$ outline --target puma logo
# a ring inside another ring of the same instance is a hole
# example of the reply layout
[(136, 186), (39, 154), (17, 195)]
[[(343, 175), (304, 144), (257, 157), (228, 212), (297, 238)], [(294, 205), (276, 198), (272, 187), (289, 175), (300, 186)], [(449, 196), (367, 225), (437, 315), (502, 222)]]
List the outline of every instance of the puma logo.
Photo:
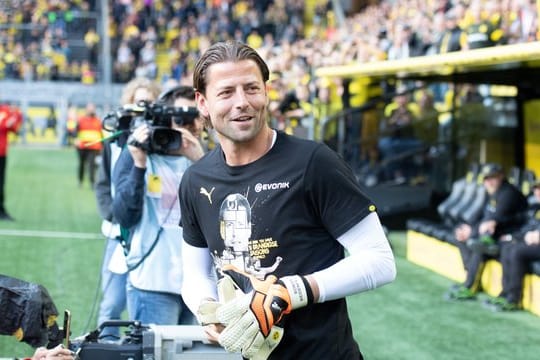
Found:
[(201, 194), (205, 195), (208, 199), (210, 204), (212, 204), (212, 201), (211, 196), (214, 190), (215, 190), (215, 186), (214, 188), (213, 186), (209, 193), (204, 187), (201, 187), (200, 190), (200, 194)]

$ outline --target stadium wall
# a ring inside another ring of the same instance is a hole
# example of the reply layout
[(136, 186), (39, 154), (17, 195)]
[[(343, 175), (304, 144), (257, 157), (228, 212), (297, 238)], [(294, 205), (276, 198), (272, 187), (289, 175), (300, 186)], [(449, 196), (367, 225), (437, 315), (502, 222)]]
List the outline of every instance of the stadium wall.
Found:
[[(49, 138), (47, 142), (57, 142), (59, 145), (63, 137), (68, 107), (74, 105), (79, 108), (84, 108), (88, 102), (93, 102), (98, 109), (98, 115), (101, 116), (107, 112), (119, 106), (121, 93), (124, 84), (112, 84), (108, 85), (104, 84), (86, 85), (80, 83), (64, 82), (38, 82), (10, 81), (2, 80), (0, 88), (0, 103), (9, 103), (20, 108), (26, 119), (40, 109), (51, 105), (55, 107), (58, 123), (59, 137)], [(23, 144), (27, 141), (24, 131), (20, 139)]]

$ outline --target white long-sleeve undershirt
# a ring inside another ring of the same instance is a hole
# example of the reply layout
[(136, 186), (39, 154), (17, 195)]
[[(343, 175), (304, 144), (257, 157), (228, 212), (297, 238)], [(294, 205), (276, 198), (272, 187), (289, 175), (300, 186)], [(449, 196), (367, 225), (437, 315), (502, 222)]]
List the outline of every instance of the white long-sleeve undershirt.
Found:
[(393, 281), (396, 276), (396, 270), (394, 256), (379, 219), (376, 213), (372, 213), (361, 221), (337, 239), (347, 251), (349, 255), (335, 264), (323, 270), (314, 273), (313, 277), (319, 286), (319, 298), (317, 302), (329, 301), (376, 288)]
[[(340, 298), (360, 292), (373, 289), (393, 281), (396, 276), (396, 268), (393, 254), (379, 219), (376, 213), (373, 212), (337, 239), (347, 251), (349, 255), (335, 264), (325, 269), (312, 274), (319, 287), (319, 297), (316, 302), (322, 302)], [(206, 298), (217, 299), (216, 281), (213, 265), (213, 261), (208, 248), (198, 248), (184, 242), (182, 252), (184, 279), (182, 290), (182, 297), (192, 312), (196, 313), (201, 300)]]
[(216, 278), (213, 261), (208, 248), (195, 247), (184, 242), (182, 250), (183, 276), (183, 283), (181, 292), (183, 300), (192, 312), (196, 315), (199, 305), (203, 299), (218, 299)]

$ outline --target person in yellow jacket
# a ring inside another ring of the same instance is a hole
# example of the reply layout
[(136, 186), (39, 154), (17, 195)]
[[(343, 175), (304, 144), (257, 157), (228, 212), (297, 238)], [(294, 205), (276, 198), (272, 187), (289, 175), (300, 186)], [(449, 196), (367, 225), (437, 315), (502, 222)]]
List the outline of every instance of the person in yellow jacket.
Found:
[(102, 130), (102, 125), (100, 120), (96, 115), (96, 111), (95, 104), (89, 102), (86, 107), (86, 111), (84, 115), (78, 119), (76, 134), (76, 146), (79, 158), (78, 171), (78, 175), (79, 187), (81, 187), (84, 181), (85, 169), (87, 169), (91, 186), (93, 189), (95, 183), (96, 163), (97, 158), (100, 154), (102, 147), (102, 143), (101, 141), (103, 137)]

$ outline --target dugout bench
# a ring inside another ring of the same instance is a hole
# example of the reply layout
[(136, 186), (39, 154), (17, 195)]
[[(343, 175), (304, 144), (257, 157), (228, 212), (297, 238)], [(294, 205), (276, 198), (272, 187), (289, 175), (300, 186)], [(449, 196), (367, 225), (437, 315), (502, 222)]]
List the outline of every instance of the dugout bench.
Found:
[[(409, 261), (426, 268), (455, 281), (461, 283), (465, 280), (465, 272), (458, 247), (454, 244), (453, 229), (456, 224), (463, 223), (476, 223), (480, 218), (487, 199), (487, 195), (482, 184), (483, 180), (480, 170), (480, 164), (472, 164), (465, 177), (454, 182), (450, 195), (436, 208), (441, 221), (435, 221), (424, 219), (408, 219), (407, 224), (407, 245), (406, 256)], [(531, 263), (528, 274), (524, 277), (522, 305), (524, 309), (540, 316), (540, 260)], [(486, 293), (492, 296), (498, 296), (502, 289), (502, 267), (499, 261), (492, 259), (486, 262), (481, 279), (481, 289)], [(530, 196), (532, 185), (536, 179), (535, 174), (531, 171), (526, 169), (512, 168), (507, 175), (508, 181), (522, 191), (523, 195)]]
[[(409, 229), (407, 232), (407, 247), (406, 256), (407, 260), (418, 265), (426, 268), (457, 282), (463, 282), (465, 279), (465, 274), (459, 250), (455, 245), (422, 233)], [(540, 316), (540, 261), (532, 263), (531, 272), (524, 277), (522, 305), (524, 309), (529, 311), (536, 315)], [(484, 292), (492, 296), (497, 296), (502, 290), (501, 280), (502, 276), (502, 268), (498, 260), (487, 260), (481, 279), (481, 285)]]

